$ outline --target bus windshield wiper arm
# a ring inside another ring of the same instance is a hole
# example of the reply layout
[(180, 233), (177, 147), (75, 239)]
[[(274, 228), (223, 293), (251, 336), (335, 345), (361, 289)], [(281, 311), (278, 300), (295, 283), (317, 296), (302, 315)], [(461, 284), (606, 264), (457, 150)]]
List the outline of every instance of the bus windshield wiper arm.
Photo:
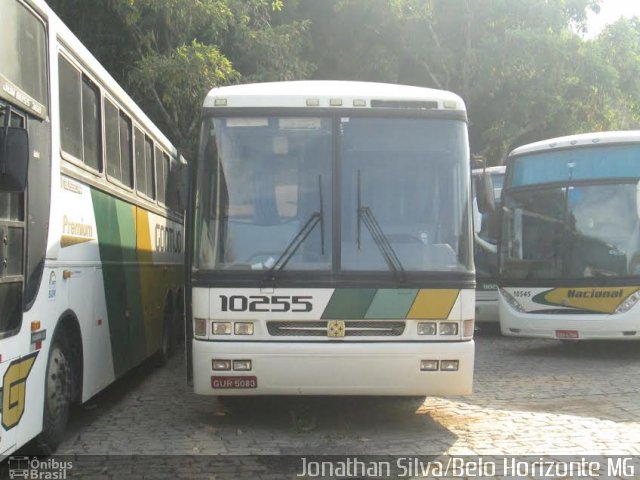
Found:
[(314, 212), (305, 223), (301, 230), (295, 236), (285, 249), (281, 255), (266, 273), (264, 278), (275, 280), (275, 273), (283, 270), (286, 265), (318, 224), (320, 224), (321, 232), (321, 253), (323, 256), (325, 252), (324, 237), (324, 213), (321, 176), (318, 176), (319, 200), (319, 211)]
[(370, 208), (366, 206), (358, 208), (358, 222), (362, 221), (372, 235), (375, 243), (385, 260), (390, 270), (403, 275), (405, 271), (395, 251), (388, 240)]
[(282, 270), (314, 229), (318, 223), (322, 223), (322, 216), (321, 212), (313, 212), (304, 225), (287, 246), (283, 252), (270, 269), (266, 272), (265, 277), (268, 279), (275, 280), (275, 276), (274, 273)]
[(389, 269), (402, 276), (405, 271), (402, 264), (372, 211), (368, 206), (362, 206), (361, 201), (361, 193), (360, 170), (358, 170), (357, 181), (357, 245), (359, 250), (361, 242), (360, 227), (361, 222), (364, 223), (372, 236), (376, 245), (381, 253), (387, 264)]

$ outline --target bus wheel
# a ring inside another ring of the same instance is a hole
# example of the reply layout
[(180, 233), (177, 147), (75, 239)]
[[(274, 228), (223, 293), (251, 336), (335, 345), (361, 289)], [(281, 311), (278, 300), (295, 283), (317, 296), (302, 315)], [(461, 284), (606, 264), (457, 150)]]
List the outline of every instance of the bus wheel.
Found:
[(50, 348), (46, 373), (43, 424), (43, 430), (38, 439), (39, 449), (46, 454), (50, 454), (54, 452), (62, 440), (69, 416), (73, 386), (73, 373), (67, 339), (64, 335), (57, 335)]
[(165, 365), (173, 353), (174, 345), (172, 334), (173, 329), (172, 324), (174, 320), (173, 310), (169, 301), (168, 300), (164, 310), (163, 323), (163, 330), (160, 350), (156, 353), (155, 364), (160, 367)]

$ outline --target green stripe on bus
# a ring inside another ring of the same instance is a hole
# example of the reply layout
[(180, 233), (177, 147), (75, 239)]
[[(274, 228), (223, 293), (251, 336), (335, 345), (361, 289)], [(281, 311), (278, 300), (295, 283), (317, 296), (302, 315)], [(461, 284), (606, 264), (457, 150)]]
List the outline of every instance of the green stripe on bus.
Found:
[(106, 303), (115, 376), (119, 377), (141, 359), (140, 348), (144, 349), (144, 338), (140, 339), (144, 331), (141, 321), (140, 288), (137, 265), (134, 208), (130, 205), (95, 189), (91, 189), (92, 198), (98, 236), (98, 242), (102, 267)]
[(322, 316), (323, 319), (364, 319), (368, 309), (378, 289), (336, 289), (333, 294)]
[(412, 305), (419, 290), (417, 289), (382, 289), (378, 290), (369, 307), (364, 318), (369, 319), (405, 319)]

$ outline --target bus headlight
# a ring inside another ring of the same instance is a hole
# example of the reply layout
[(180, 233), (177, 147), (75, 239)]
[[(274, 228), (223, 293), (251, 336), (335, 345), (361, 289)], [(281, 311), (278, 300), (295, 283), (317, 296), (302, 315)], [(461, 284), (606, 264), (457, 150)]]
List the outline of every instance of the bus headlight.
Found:
[(231, 360), (213, 359), (212, 362), (212, 369), (218, 371), (222, 370), (223, 371), (227, 370), (231, 370)]
[(508, 304), (515, 310), (521, 313), (527, 313), (524, 309), (516, 299), (508, 292), (503, 288), (500, 288), (500, 292), (503, 297)]
[(459, 361), (457, 360), (442, 360), (440, 363), (440, 370), (443, 371), (458, 371), (459, 367)]
[(417, 328), (418, 335), (436, 335), (437, 333), (437, 324), (434, 322), (419, 322)]
[(422, 371), (437, 371), (439, 367), (439, 361), (437, 360), (421, 360), (420, 369)]
[(207, 319), (199, 318), (194, 318), (194, 335), (196, 336), (203, 337), (207, 335)]
[(237, 335), (253, 335), (254, 331), (254, 324), (251, 322), (235, 322), (234, 325), (234, 333)]
[(615, 314), (625, 313), (630, 310), (634, 305), (640, 301), (640, 291), (636, 291), (628, 297), (619, 305), (615, 311)]
[(212, 334), (215, 335), (230, 335), (232, 330), (231, 323), (232, 322), (212, 322)]
[(252, 368), (252, 364), (251, 360), (233, 360), (233, 370), (236, 371), (250, 371)]
[(438, 326), (439, 334), (442, 335), (457, 335), (459, 330), (457, 322), (440, 322)]

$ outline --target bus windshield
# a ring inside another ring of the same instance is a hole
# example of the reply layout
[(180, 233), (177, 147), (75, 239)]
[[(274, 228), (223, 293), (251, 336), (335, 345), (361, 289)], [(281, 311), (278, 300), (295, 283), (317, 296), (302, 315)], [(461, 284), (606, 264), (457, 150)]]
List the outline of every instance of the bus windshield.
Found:
[(589, 151), (586, 157), (589, 165), (581, 166), (579, 158), (574, 157), (575, 165), (568, 168), (581, 173), (579, 182), (558, 182), (560, 177), (567, 179), (566, 175), (554, 174), (539, 154), (534, 160), (544, 166), (544, 173), (537, 174), (532, 167), (521, 165), (518, 179), (539, 177), (544, 174), (555, 183), (508, 189), (503, 196), (503, 224), (501, 246), (501, 274), (507, 278), (542, 279), (604, 277), (615, 277), (636, 275), (640, 274), (640, 219), (638, 215), (638, 171), (631, 177), (630, 166), (621, 161), (607, 168), (605, 177), (612, 177), (612, 168), (619, 180), (595, 178), (593, 152)]
[[(271, 117), (213, 117), (205, 120), (197, 179), (196, 208), (196, 244), (195, 267), (204, 270), (270, 271), (275, 266), (289, 270), (330, 271), (386, 271), (401, 269), (409, 271), (471, 271), (470, 234), (465, 225), (469, 200), (468, 148), (465, 122), (418, 118), (361, 117)], [(390, 265), (390, 256), (398, 260)]]

